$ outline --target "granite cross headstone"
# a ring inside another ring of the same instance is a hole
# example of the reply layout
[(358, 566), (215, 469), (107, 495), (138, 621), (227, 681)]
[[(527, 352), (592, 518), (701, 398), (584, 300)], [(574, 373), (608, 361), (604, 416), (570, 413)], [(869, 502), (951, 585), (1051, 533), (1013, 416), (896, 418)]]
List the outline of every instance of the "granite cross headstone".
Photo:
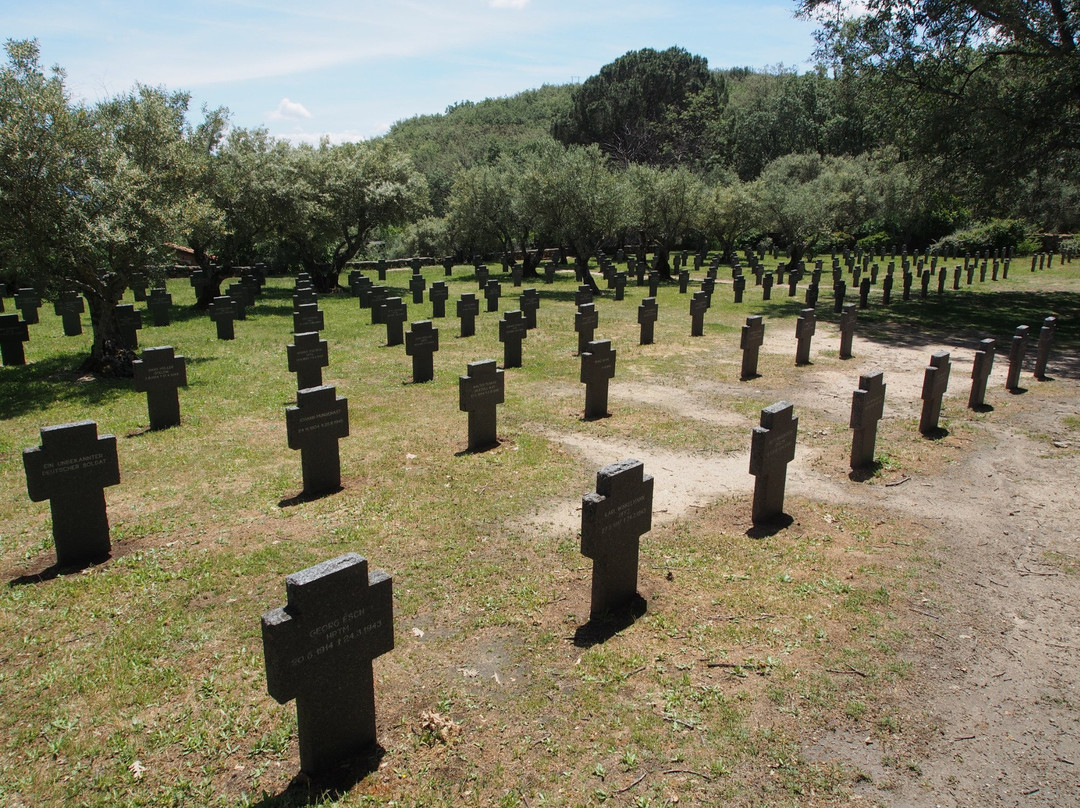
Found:
[(234, 326), (235, 308), (233, 300), (227, 296), (216, 296), (209, 307), (209, 317), (216, 325), (218, 340), (233, 340), (235, 336)]
[(951, 367), (949, 353), (941, 351), (932, 354), (930, 364), (924, 371), (924, 379), (921, 396), (923, 402), (919, 430), (924, 435), (931, 435), (937, 431), (943, 397), (947, 389)]
[(578, 355), (582, 354), (592, 340), (598, 324), (598, 314), (593, 303), (579, 304), (575, 316), (575, 330), (578, 335)]
[(480, 309), (479, 301), (473, 293), (463, 293), (456, 304), (456, 313), (460, 320), (460, 337), (469, 337), (475, 335), (475, 320), (479, 313)]
[(429, 299), (432, 309), (432, 319), (440, 319), (445, 317), (445, 305), (449, 295), (449, 289), (444, 281), (437, 281), (432, 283), (428, 293)]
[(980, 341), (980, 349), (975, 352), (971, 377), (972, 381), (969, 397), (968, 408), (977, 409), (985, 406), (985, 396), (988, 380), (994, 363), (996, 348), (996, 343), (994, 339), (988, 338)]
[(638, 308), (638, 321), (640, 328), (639, 345), (649, 345), (654, 343), (654, 327), (658, 317), (658, 310), (656, 300), (653, 296), (643, 299)]
[(537, 311), (540, 306), (540, 297), (538, 291), (534, 288), (528, 288), (523, 291), (519, 297), (519, 307), (523, 314), (527, 328), (531, 330), (537, 328)]
[(180, 413), (178, 393), (178, 387), (187, 386), (186, 365), (185, 357), (174, 355), (174, 348), (170, 346), (143, 349), (141, 359), (133, 361), (134, 389), (138, 392), (146, 392), (151, 431), (180, 425)]
[(763, 409), (760, 416), (760, 426), (753, 427), (750, 457), (750, 473), (756, 477), (752, 508), (752, 521), (756, 524), (769, 522), (783, 513), (787, 466), (794, 458), (795, 453), (798, 418), (793, 416), (793, 404), (782, 400)]
[(586, 396), (584, 418), (588, 420), (608, 416), (608, 396), (609, 380), (615, 376), (616, 351), (612, 349), (610, 340), (589, 341), (585, 351), (580, 354), (581, 358), (580, 381), (586, 385)]
[(1007, 375), (1005, 387), (1011, 391), (1019, 391), (1019, 381), (1023, 363), (1029, 329), (1028, 325), (1022, 325), (1017, 327), (1011, 342)]
[(691, 337), (698, 337), (703, 336), (704, 332), (704, 316), (709, 307), (709, 301), (707, 292), (703, 291), (698, 291), (693, 293), (690, 303), (691, 327)]
[(1057, 323), (1057, 316), (1050, 316), (1045, 318), (1041, 328), (1037, 348), (1037, 356), (1034, 371), (1035, 378), (1041, 381), (1047, 380), (1046, 369)]
[(317, 331), (295, 333), (294, 342), (286, 347), (288, 370), (297, 374), (297, 390), (322, 386), (322, 368), (329, 365), (327, 341), (321, 339)]
[(499, 308), (499, 300), (501, 296), (502, 287), (500, 282), (494, 279), (489, 281), (484, 288), (484, 294), (487, 305), (487, 312), (498, 312)]
[(459, 377), (459, 410), (468, 413), (468, 451), (477, 451), (497, 444), (496, 427), (496, 406), (504, 402), (504, 372), (497, 368), (495, 360), (485, 360), (468, 364), (466, 376)]
[(810, 364), (810, 356), (811, 340), (816, 331), (816, 311), (812, 308), (804, 308), (797, 319), (796, 324), (796, 336), (797, 342), (796, 365), (805, 365)]
[(504, 346), (504, 368), (518, 368), (522, 366), (522, 341), (527, 337), (528, 327), (520, 310), (506, 312), (499, 324), (499, 340)]
[(763, 317), (758, 315), (746, 317), (746, 322), (741, 329), (740, 346), (742, 351), (741, 380), (747, 380), (759, 376), (757, 371), (760, 347), (763, 343), (764, 330)]
[(855, 328), (858, 316), (857, 312), (857, 308), (854, 303), (844, 304), (839, 323), (840, 341), (839, 358), (844, 359), (850, 359), (852, 356), (852, 347)]
[(25, 351), (22, 343), (29, 341), (29, 332), (27, 323), (19, 319), (19, 315), (15, 313), (0, 315), (0, 357), (4, 366), (26, 365)]
[(49, 499), (58, 566), (80, 565), (103, 558), (110, 553), (111, 547), (104, 488), (120, 483), (116, 438), (112, 435), (98, 436), (96, 422), (89, 420), (41, 428), (41, 447), (24, 449), (23, 456), (29, 497), (34, 503)]
[(407, 305), (401, 297), (388, 297), (380, 303), (381, 318), (386, 327), (387, 338), (386, 345), (391, 346), (402, 345), (404, 337), (404, 324), (408, 318)]
[(878, 421), (882, 418), (886, 386), (883, 381), (883, 373), (879, 369), (860, 376), (858, 389), (853, 392), (850, 420), (849, 425), (853, 431), (850, 465), (853, 470), (873, 465)]
[(172, 295), (163, 287), (156, 287), (150, 290), (147, 301), (147, 308), (150, 312), (152, 317), (153, 325), (157, 327), (169, 326), (171, 319)]
[(29, 325), (36, 324), (39, 322), (39, 309), (42, 305), (42, 300), (39, 294), (32, 287), (25, 287), (17, 290), (14, 296), (14, 302), (17, 309), (22, 313), (24, 322)]
[(405, 346), (406, 354), (412, 358), (412, 374), (414, 383), (421, 383), (433, 380), (433, 354), (439, 350), (439, 333), (430, 320), (412, 322), (410, 329), (405, 335)]
[(115, 307), (115, 317), (120, 337), (121, 344), (126, 348), (135, 351), (138, 347), (138, 337), (136, 332), (142, 328), (142, 317), (141, 312), (135, 310), (133, 304), (120, 304)]
[(296, 700), (300, 766), (306, 774), (324, 774), (376, 743), (373, 660), (394, 648), (392, 578), (384, 572), (369, 569), (367, 559), (351, 552), (286, 577), (287, 606), (263, 613), (261, 621), (268, 694), (281, 704)]
[(628, 459), (602, 468), (597, 475), (596, 492), (587, 494), (582, 499), (581, 554), (593, 560), (590, 617), (594, 619), (625, 607), (637, 594), (640, 537), (651, 529), (651, 523), (654, 481), (652, 477), (644, 474), (642, 463), (635, 459)]
[(294, 334), (323, 331), (325, 324), (324, 312), (318, 308), (317, 302), (299, 304), (293, 311), (293, 330)]
[(326, 385), (298, 390), (297, 405), (286, 408), (288, 448), (301, 451), (304, 496), (315, 496), (340, 489), (340, 463), (339, 440), (349, 435), (349, 424), (347, 398), (337, 397), (335, 387)]
[(54, 312), (62, 318), (63, 329), (66, 336), (76, 336), (82, 333), (81, 315), (85, 310), (85, 304), (83, 298), (75, 291), (70, 290), (61, 292), (58, 298), (54, 303)]

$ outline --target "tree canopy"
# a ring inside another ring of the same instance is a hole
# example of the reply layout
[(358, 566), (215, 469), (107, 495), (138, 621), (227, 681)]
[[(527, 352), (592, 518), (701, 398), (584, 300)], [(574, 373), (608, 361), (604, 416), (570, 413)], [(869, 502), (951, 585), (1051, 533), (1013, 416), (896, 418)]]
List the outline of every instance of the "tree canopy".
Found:
[(581, 145), (598, 144), (603, 152), (622, 164), (645, 163), (657, 165), (681, 162), (689, 156), (687, 144), (703, 134), (702, 129), (719, 115), (726, 100), (726, 87), (722, 76), (709, 70), (707, 60), (674, 46), (661, 52), (649, 48), (629, 52), (601, 69), (598, 75), (588, 79), (572, 93), (570, 109), (554, 123), (553, 133), (562, 143)]

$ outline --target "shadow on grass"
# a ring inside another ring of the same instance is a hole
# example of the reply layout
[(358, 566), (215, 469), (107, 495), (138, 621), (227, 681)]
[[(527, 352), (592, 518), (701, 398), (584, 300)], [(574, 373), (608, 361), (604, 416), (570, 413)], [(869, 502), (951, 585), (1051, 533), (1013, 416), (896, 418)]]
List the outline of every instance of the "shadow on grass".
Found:
[(85, 352), (66, 352), (22, 366), (9, 366), (0, 368), (0, 419), (7, 419), (35, 411), (41, 411), (58, 402), (93, 406), (112, 401), (125, 395), (135, 395), (131, 379), (100, 377), (85, 373), (79, 369), (88, 356)]
[(871, 479), (878, 474), (883, 467), (882, 461), (873, 461), (872, 463), (853, 470), (848, 474), (849, 479), (854, 482), (865, 482)]
[(254, 808), (295, 808), (326, 803), (335, 803), (344, 797), (359, 783), (369, 775), (377, 771), (385, 753), (385, 749), (377, 744), (364, 753), (340, 766), (336, 771), (315, 776), (310, 776), (302, 772), (298, 773), (284, 790), (275, 795), (266, 795), (256, 803), (252, 803)]
[[(999, 345), (1008, 346), (1017, 326), (1025, 324), (1031, 326), (1033, 341), (1037, 341), (1044, 318), (1052, 314), (1059, 317), (1048, 363), (1055, 373), (1072, 378), (1080, 378), (1080, 353), (1075, 350), (1080, 344), (1080, 292), (1062, 291), (1002, 291), (988, 293), (953, 293), (896, 303), (888, 307), (878, 305), (858, 311), (857, 335), (890, 347), (921, 348), (943, 342), (964, 342), (976, 349), (980, 340), (989, 337), (995, 339)], [(1028, 345), (1028, 357), (1034, 356), (1033, 346)], [(839, 319), (829, 311), (828, 319)]]
[(25, 573), (14, 578), (9, 581), (9, 587), (13, 587), (37, 584), (53, 580), (61, 576), (78, 574), (87, 569), (108, 562), (112, 557), (112, 553), (107, 553), (101, 556), (86, 560), (78, 564), (68, 564), (62, 566), (54, 562), (46, 566)]
[(502, 441), (497, 440), (492, 443), (468, 448), (455, 453), (453, 457), (460, 457), (477, 454), (481, 454), (498, 449), (502, 445)]
[(309, 494), (302, 492), (292, 497), (283, 499), (278, 502), (278, 507), (285, 508), (316, 501), (332, 496), (344, 490), (343, 486), (339, 485), (337, 487), (323, 491)]
[(773, 536), (785, 529), (794, 523), (793, 517), (785, 513), (783, 513), (767, 521), (761, 522), (755, 524), (745, 532), (746, 536), (753, 539), (759, 539)]
[(647, 601), (639, 594), (635, 594), (623, 607), (605, 612), (603, 614), (591, 617), (589, 621), (577, 629), (573, 637), (574, 646), (581, 648), (589, 648), (595, 645), (604, 643), (613, 636), (629, 627), (647, 612)]

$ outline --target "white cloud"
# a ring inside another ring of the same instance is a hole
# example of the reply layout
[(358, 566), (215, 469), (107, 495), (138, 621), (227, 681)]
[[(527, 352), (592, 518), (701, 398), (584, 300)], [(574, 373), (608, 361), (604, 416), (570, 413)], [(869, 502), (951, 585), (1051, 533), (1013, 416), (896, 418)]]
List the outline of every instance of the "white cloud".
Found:
[(309, 119), (313, 117), (311, 113), (301, 103), (293, 101), (286, 97), (281, 100), (276, 110), (269, 115), (271, 120), (302, 119)]
[(522, 10), (529, 4), (530, 0), (489, 0), (489, 4), (492, 8), (501, 9), (507, 9)]

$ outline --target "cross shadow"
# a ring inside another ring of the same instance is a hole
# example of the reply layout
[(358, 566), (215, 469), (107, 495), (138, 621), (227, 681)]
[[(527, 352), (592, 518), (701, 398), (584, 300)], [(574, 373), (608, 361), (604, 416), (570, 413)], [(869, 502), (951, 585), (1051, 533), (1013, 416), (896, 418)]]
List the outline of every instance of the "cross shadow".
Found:
[(746, 536), (753, 539), (758, 539), (772, 536), (789, 527), (794, 521), (793, 517), (783, 512), (769, 521), (755, 524), (745, 532)]
[(343, 490), (343, 486), (339, 485), (337, 487), (324, 491), (313, 493), (308, 493), (302, 492), (290, 498), (281, 499), (278, 503), (278, 507), (283, 508), (292, 507), (304, 503), (316, 501), (336, 494)]
[(981, 403), (970, 407), (971, 410), (978, 413), (987, 413), (995, 411), (993, 406), (985, 403)]
[(1013, 388), (1008, 388), (1008, 392), (1012, 395), (1021, 395), (1026, 393), (1029, 389), (1022, 387), (1018, 386)]
[(501, 445), (501, 441), (497, 440), (494, 442), (483, 446), (468, 448), (455, 453), (454, 457), (460, 457), (475, 454), (481, 454), (498, 449)]
[(602, 614), (590, 617), (589, 621), (578, 628), (573, 637), (574, 646), (581, 648), (588, 648), (605, 642), (616, 634), (628, 628), (647, 612), (647, 601), (639, 594), (635, 593), (622, 607), (606, 611)]
[(592, 422), (601, 420), (612, 417), (611, 413), (607, 412), (602, 414), (589, 416), (582, 416), (581, 421), (584, 422)]
[(337, 801), (344, 797), (359, 783), (369, 775), (377, 771), (386, 751), (380, 744), (376, 744), (359, 756), (345, 762), (334, 771), (317, 775), (309, 775), (300, 771), (284, 790), (275, 795), (266, 795), (258, 802), (253, 804), (253, 808), (287, 808), (313, 805)]
[(37, 584), (53, 580), (61, 576), (79, 573), (91, 567), (104, 563), (112, 558), (111, 552), (101, 556), (86, 560), (80, 563), (74, 564), (61, 565), (55, 562), (34, 572), (29, 572), (9, 580), (9, 587)]
[(882, 463), (879, 461), (873, 461), (872, 463), (852, 470), (847, 477), (854, 482), (864, 482), (874, 477), (882, 469)]
[(754, 373), (740, 376), (740, 381), (750, 381), (761, 377), (761, 373)]
[(941, 427), (937, 427), (932, 430), (922, 433), (923, 437), (929, 440), (936, 441), (946, 438), (950, 433), (948, 429)]

